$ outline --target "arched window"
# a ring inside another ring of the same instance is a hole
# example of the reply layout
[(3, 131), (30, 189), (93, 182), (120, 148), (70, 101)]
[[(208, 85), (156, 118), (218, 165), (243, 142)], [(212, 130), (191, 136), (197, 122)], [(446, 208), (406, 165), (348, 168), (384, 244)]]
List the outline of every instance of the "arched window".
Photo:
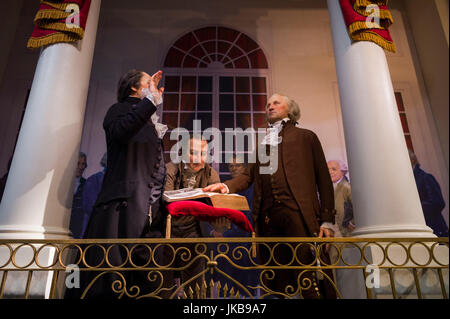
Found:
[(414, 149), (411, 135), (408, 123), (406, 111), (403, 100), (402, 93), (400, 92), (395, 92), (395, 96), (398, 108), (400, 118), (406, 143), (407, 144), (407, 148), (414, 152)]
[[(165, 90), (163, 108), (163, 122), (171, 128), (182, 127), (193, 131), (193, 119), (200, 119), (202, 124), (202, 130), (211, 127), (219, 128), (223, 133), (226, 128), (240, 128), (244, 130), (250, 127), (256, 128), (264, 126), (265, 120), (264, 110), (267, 100), (269, 67), (265, 54), (259, 45), (246, 34), (229, 28), (218, 26), (209, 26), (188, 33), (176, 40), (166, 55), (164, 63), (164, 82)], [(228, 168), (224, 157), (231, 155), (224, 151), (221, 155), (223, 164), (214, 163), (213, 167), (218, 170), (223, 180), (229, 177)], [(169, 134), (165, 142), (167, 161), (169, 157), (169, 150), (176, 141), (169, 141)], [(243, 155), (251, 151), (251, 147)]]

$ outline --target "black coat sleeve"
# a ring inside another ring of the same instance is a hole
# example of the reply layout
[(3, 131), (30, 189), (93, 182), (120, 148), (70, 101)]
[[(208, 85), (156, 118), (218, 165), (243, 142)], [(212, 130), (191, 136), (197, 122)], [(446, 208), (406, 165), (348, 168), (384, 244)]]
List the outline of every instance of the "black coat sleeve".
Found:
[(145, 98), (137, 104), (135, 108), (131, 109), (129, 103), (121, 103), (113, 105), (106, 114), (103, 126), (108, 138), (123, 143), (128, 143), (130, 139), (134, 137), (150, 118), (156, 110), (156, 106), (151, 101)]
[(439, 185), (435, 178), (431, 174), (427, 174), (424, 178), (421, 186), (420, 191), (422, 195), (421, 202), (424, 214), (431, 218), (433, 217), (433, 214), (440, 213), (445, 207), (445, 202), (443, 198), (441, 190)]

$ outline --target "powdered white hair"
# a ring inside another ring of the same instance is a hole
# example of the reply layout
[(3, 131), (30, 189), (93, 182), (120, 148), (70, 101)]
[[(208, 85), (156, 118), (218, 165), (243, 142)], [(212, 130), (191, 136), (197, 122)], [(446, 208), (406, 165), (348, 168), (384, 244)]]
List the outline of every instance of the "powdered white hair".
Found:
[(300, 108), (298, 104), (292, 99), (287, 96), (280, 94), (276, 93), (271, 96), (277, 95), (285, 99), (285, 101), (288, 107), (288, 116), (291, 121), (296, 122), (300, 119), (301, 115)]
[(348, 173), (348, 167), (346, 163), (344, 161), (340, 160), (331, 160), (329, 161), (328, 162), (328, 163), (332, 162), (336, 162), (339, 166), (340, 170), (345, 174)]

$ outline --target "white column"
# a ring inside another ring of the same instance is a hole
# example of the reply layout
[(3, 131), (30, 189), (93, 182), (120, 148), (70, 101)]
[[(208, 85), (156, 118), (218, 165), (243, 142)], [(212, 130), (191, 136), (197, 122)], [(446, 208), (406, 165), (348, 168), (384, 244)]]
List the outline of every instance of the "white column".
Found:
[(82, 130), (98, 23), (101, 0), (92, 0), (83, 40), (73, 44), (63, 43), (51, 45), (42, 50), (36, 69), (28, 103), (0, 209), (0, 238), (69, 238), (69, 224), (73, 192), (75, 172)]
[(432, 230), (426, 226), (405, 142), (385, 54), (382, 48), (371, 42), (351, 42), (338, 0), (328, 0), (328, 7), (330, 16), (339, 89), (348, 159), (351, 176), (352, 191), (356, 228), (353, 236), (376, 237), (433, 237)]

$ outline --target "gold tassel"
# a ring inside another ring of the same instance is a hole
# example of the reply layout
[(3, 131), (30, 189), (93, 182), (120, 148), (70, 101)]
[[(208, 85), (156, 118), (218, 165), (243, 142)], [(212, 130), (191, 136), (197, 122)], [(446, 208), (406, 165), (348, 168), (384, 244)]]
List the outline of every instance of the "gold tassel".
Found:
[(382, 48), (386, 50), (394, 53), (396, 52), (396, 48), (394, 43), (388, 41), (382, 37), (375, 33), (368, 31), (364, 31), (366, 32), (363, 32), (352, 35), (352, 39), (356, 41), (371, 41), (382, 47)]
[[(256, 248), (256, 244), (253, 240), (252, 244), (252, 257), (255, 258), (256, 258), (257, 253)], [(255, 232), (252, 232), (252, 239), (254, 239), (256, 236)]]
[(78, 35), (79, 39), (82, 39), (84, 35), (84, 29), (78, 26), (74, 26), (73, 28), (68, 28), (66, 24), (58, 22), (53, 22), (55, 23), (40, 23), (36, 24), (42, 29), (45, 29), (59, 31), (74, 34), (76, 34), (72, 36)]
[(373, 4), (382, 5), (386, 5), (388, 4), (388, 0), (356, 0), (355, 5), (360, 6), (368, 6)]
[(348, 28), (350, 35), (352, 35), (360, 31), (364, 31), (368, 29), (369, 28), (384, 29), (382, 26), (378, 25), (374, 25), (373, 27), (369, 27), (366, 22), (358, 21), (351, 23), (350, 26)]
[(165, 237), (168, 239), (172, 238), (171, 237), (171, 215), (169, 214), (167, 215), (166, 226), (166, 232)]
[(36, 26), (42, 29), (53, 30), (58, 32), (37, 38), (31, 37), (26, 45), (30, 49), (35, 49), (47, 45), (63, 42), (75, 42), (81, 40), (84, 36), (84, 29), (79, 26), (73, 25), (72, 29), (67, 24), (58, 20), (65, 19), (70, 16), (73, 12), (66, 12), (66, 8), (73, 3), (57, 3), (49, 1), (40, 0), (40, 3), (49, 6), (54, 9), (43, 9), (38, 11), (34, 19)]
[(48, 9), (46, 10), (39, 10), (36, 15), (34, 19), (35, 24), (36, 23), (40, 20), (45, 19), (58, 19), (56, 20), (64, 19), (70, 16), (72, 14), (69, 12), (62, 11), (56, 10), (52, 10)]
[(43, 4), (45, 4), (52, 7), (56, 9), (65, 11), (69, 3), (57, 3), (43, 0), (39, 1)]
[(366, 11), (366, 7), (359, 7), (355, 5), (354, 8), (355, 11), (361, 15), (365, 16), (366, 17), (370, 16), (379, 18), (387, 21), (389, 26), (390, 25), (394, 23), (394, 21), (392, 15), (389, 10), (383, 10), (379, 9), (379, 16), (372, 15), (375, 12), (372, 12)]
[[(359, 13), (359, 14), (367, 17), (375, 13), (366, 11), (368, 6), (373, 5), (378, 5), (378, 6), (382, 5), (387, 6), (388, 4), (388, 0), (356, 0), (353, 6), (355, 12)], [(390, 11), (389, 10), (385, 10), (380, 9), (378, 10), (379, 14), (378, 18), (383, 19), (386, 24), (386, 28), (393, 24), (394, 20)]]
[(31, 37), (28, 42), (27, 44), (27, 48), (32, 49), (36, 49), (40, 47), (52, 44), (63, 42), (67, 43), (74, 42), (78, 41), (80, 39), (78, 37), (74, 37), (68, 34), (59, 33), (56, 33), (37, 38), (35, 38)]

